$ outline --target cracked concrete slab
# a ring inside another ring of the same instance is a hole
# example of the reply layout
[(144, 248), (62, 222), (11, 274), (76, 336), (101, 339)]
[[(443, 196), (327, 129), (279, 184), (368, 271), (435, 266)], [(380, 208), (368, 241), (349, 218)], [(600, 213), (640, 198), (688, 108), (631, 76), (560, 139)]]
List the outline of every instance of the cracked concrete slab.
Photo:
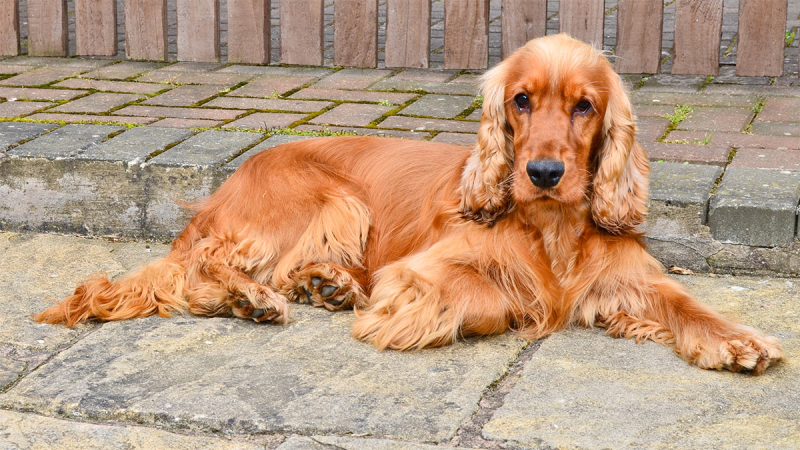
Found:
[(800, 308), (797, 301), (798, 280), (694, 277), (680, 277), (699, 297), (727, 315), (762, 329), (781, 339), (787, 358), (760, 377), (704, 370), (690, 366), (665, 347), (649, 342), (644, 345), (604, 336), (602, 330), (574, 330), (557, 334), (545, 340), (524, 370), (520, 380), (483, 430), (484, 437), (523, 445), (580, 448), (662, 447), (667, 448), (797, 448), (800, 444), (800, 410), (797, 406), (800, 396), (800, 364), (796, 361), (800, 347)]

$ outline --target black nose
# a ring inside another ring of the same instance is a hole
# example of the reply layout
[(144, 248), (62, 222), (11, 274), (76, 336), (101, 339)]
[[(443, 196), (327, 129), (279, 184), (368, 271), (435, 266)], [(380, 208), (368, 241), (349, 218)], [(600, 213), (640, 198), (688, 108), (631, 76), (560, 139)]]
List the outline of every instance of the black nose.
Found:
[(541, 159), (527, 162), (526, 170), (534, 185), (541, 188), (549, 188), (557, 185), (564, 174), (565, 168), (564, 163), (560, 161), (548, 159)]

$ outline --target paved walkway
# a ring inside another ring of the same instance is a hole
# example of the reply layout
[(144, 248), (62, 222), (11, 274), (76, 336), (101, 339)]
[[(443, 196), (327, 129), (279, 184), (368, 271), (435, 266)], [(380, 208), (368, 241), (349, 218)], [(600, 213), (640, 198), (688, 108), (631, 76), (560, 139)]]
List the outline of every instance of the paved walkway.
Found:
[(86, 324), (72, 328), (31, 323), (28, 317), (63, 296), (88, 275), (103, 269), (114, 277), (168, 252), (166, 244), (112, 243), (99, 239), (0, 232), (0, 448), (141, 448), (424, 449), (439, 445), (466, 448), (800, 448), (800, 356), (800, 309), (797, 304), (799, 279), (680, 276), (703, 301), (782, 340), (788, 359), (759, 377), (694, 369), (663, 346), (609, 338), (599, 330), (570, 330), (530, 344), (512, 335), (472, 339), (444, 348), (413, 353), (381, 352), (350, 337), (351, 312), (332, 313), (302, 305), (292, 306), (295, 321), (285, 326), (256, 323), (234, 319), (179, 316), (169, 319), (157, 317), (106, 324)]

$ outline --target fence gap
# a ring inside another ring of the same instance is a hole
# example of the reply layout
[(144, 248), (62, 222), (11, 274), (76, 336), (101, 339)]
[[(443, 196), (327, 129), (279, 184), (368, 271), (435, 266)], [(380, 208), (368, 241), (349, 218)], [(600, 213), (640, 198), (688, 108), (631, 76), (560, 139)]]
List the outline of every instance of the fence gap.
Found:
[(488, 67), (488, 36), (489, 14), (489, 0), (444, 0), (445, 13), (444, 18), (445, 25), (444, 38), (444, 69), (483, 69)]
[(619, 0), (617, 22), (616, 68), (619, 73), (644, 73), (653, 74), (659, 71), (661, 57), (663, 10), (663, 0)]
[(30, 56), (68, 56), (67, 0), (28, 0), (27, 6), (28, 10), (28, 50)]
[(0, 0), (0, 56), (14, 56), (18, 55), (20, 51), (19, 30), (19, 10), (17, 0)]
[(324, 7), (323, 0), (281, 0), (280, 9), (281, 45), (281, 62), (286, 64), (303, 65), (314, 65), (321, 66), (323, 62), (323, 27)]
[(220, 56), (219, 33), (219, 0), (177, 0), (177, 59), (181, 61), (202, 62), (218, 62)]
[(740, 0), (739, 9), (739, 19), (738, 46), (736, 64), (736, 75), (743, 76), (781, 76), (783, 71), (785, 27), (787, 16), (787, 0)]
[(75, 28), (76, 50), (77, 55), (92, 56), (112, 56), (117, 54), (117, 28), (116, 15), (117, 4), (116, 0), (75, 0)]
[(126, 39), (126, 58), (136, 60), (151, 60), (164, 61), (168, 59), (167, 29), (167, 0), (125, 0), (124, 8)]
[(387, 0), (387, 16), (385, 54), (385, 64), (387, 68), (396, 67), (425, 68), (429, 67), (431, 14), (431, 0)]
[(270, 0), (228, 0), (227, 6), (228, 26), (228, 63), (269, 64), (270, 60)]
[(575, 38), (590, 44), (599, 49), (603, 49), (604, 9), (604, 0), (561, 0), (559, 5), (559, 31), (568, 33)]
[(377, 67), (378, 55), (377, 49), (378, 43), (378, 0), (337, 0), (334, 5), (334, 64), (343, 66), (373, 68)]
[(672, 74), (699, 75), (718, 75), (722, 20), (723, 12), (723, 0), (676, 0), (674, 43), (675, 53)]
[(547, 0), (503, 0), (502, 7), (501, 32), (501, 57), (505, 58), (518, 48), (524, 46), (529, 40), (546, 35), (547, 9)]

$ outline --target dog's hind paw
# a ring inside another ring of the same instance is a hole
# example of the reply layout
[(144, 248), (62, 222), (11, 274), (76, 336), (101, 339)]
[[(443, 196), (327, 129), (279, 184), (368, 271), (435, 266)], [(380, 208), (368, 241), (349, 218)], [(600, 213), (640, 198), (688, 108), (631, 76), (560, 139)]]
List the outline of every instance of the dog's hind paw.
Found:
[(291, 284), (283, 290), (290, 299), (299, 303), (307, 303), (317, 307), (323, 307), (330, 311), (349, 309), (365, 298), (361, 288), (351, 275), (338, 266), (328, 263), (315, 263), (307, 266), (293, 275)]

